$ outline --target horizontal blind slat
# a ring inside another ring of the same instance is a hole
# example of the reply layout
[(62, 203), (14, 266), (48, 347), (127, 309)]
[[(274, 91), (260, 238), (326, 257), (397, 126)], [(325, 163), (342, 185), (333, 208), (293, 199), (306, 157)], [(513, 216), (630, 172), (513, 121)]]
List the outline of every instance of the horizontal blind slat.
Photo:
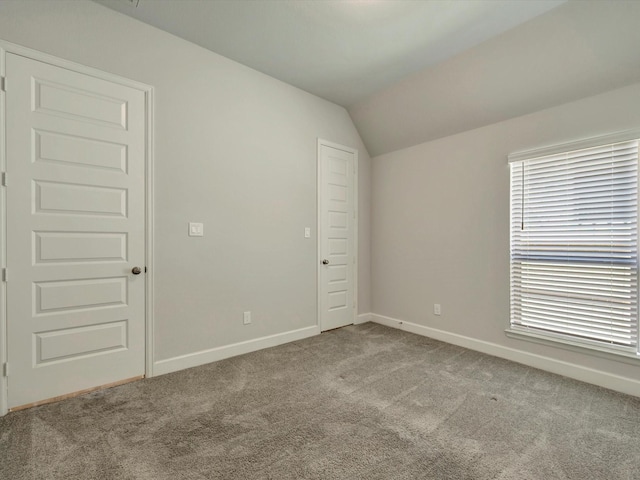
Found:
[(511, 163), (511, 325), (627, 348), (638, 345), (638, 254), (637, 250), (638, 224), (638, 140), (627, 141)]

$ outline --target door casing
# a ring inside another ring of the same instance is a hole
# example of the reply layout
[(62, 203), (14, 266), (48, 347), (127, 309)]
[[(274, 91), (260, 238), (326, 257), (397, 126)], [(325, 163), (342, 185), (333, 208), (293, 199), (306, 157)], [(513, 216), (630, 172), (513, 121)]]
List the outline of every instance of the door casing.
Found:
[[(153, 274), (153, 200), (154, 196), (153, 183), (153, 118), (154, 90), (152, 86), (118, 76), (11, 43), (0, 39), (0, 75), (4, 80), (6, 73), (6, 54), (11, 53), (87, 75), (142, 91), (145, 96), (145, 120), (146, 124), (145, 153), (145, 264), (147, 268), (145, 292), (145, 377), (153, 377)], [(0, 417), (8, 413), (8, 380), (6, 367), (9, 347), (7, 340), (7, 295), (6, 282), (3, 277), (0, 286)], [(0, 172), (6, 172), (6, 91), (10, 92), (11, 86), (5, 83), (4, 88), (0, 93), (0, 127)], [(7, 258), (6, 239), (7, 226), (6, 222), (7, 214), (6, 189), (3, 185), (0, 189), (0, 267), (5, 271)]]
[(322, 253), (321, 249), (322, 245), (322, 205), (321, 147), (325, 146), (353, 153), (354, 157), (354, 174), (353, 203), (355, 212), (354, 225), (354, 234), (353, 243), (355, 262), (353, 274), (353, 290), (354, 305), (353, 312), (353, 323), (357, 323), (358, 307), (358, 269), (359, 265), (358, 246), (358, 223), (359, 219), (358, 196), (358, 150), (343, 145), (319, 138), (317, 141), (317, 259), (316, 263), (317, 279), (317, 324), (323, 332), (322, 317), (322, 305), (321, 300), (322, 284), (321, 269)]

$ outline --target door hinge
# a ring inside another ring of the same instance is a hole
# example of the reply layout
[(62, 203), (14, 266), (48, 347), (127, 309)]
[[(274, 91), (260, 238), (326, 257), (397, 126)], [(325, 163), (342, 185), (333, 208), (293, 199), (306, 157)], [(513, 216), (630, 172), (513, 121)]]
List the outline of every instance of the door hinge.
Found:
[(7, 282), (8, 280), (8, 272), (7, 268), (2, 268), (2, 280), (3, 282)]
[(8, 363), (4, 363), (3, 368), (3, 376), (8, 377), (9, 375), (9, 363), (7, 362)]
[(0, 78), (0, 90), (4, 92), (6, 92), (6, 82), (7, 84), (6, 78), (7, 77), (3, 76), (1, 77)]
[(6, 172), (2, 172), (2, 179), (1, 177), (2, 186), (7, 186), (7, 174)]

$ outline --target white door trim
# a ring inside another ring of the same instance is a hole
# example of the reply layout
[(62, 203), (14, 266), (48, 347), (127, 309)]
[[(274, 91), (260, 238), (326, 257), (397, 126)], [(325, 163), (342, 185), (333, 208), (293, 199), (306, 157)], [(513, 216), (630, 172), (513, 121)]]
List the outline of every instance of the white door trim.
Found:
[[(145, 94), (146, 149), (145, 162), (145, 231), (146, 264), (147, 270), (145, 296), (145, 375), (149, 377), (153, 376), (153, 303), (153, 201), (154, 197), (153, 174), (153, 132), (153, 118), (154, 90), (152, 86), (118, 76), (5, 41), (0, 39), (0, 76), (6, 77), (6, 54), (11, 53), (125, 86), (141, 91)], [(6, 282), (0, 278), (0, 351), (0, 417), (8, 413), (7, 378), (4, 367), (8, 357), (7, 330), (7, 313)], [(0, 265), (2, 269), (6, 268), (7, 253), (6, 248), (6, 207), (6, 189), (0, 186)], [(5, 127), (0, 129), (0, 172), (6, 172), (6, 93), (0, 90), (0, 123)], [(6, 85), (9, 92), (12, 86)]]
[(320, 266), (322, 259), (322, 253), (321, 249), (322, 241), (322, 200), (321, 195), (322, 191), (321, 162), (321, 147), (326, 146), (354, 154), (354, 180), (353, 197), (355, 214), (354, 225), (354, 250), (355, 262), (353, 275), (354, 279), (353, 285), (354, 293), (353, 323), (356, 323), (358, 310), (358, 269), (359, 265), (358, 246), (358, 223), (359, 219), (358, 196), (358, 151), (359, 150), (319, 138), (317, 140), (317, 259), (316, 263), (317, 281), (317, 324), (323, 332), (322, 324), (321, 297), (321, 271)]

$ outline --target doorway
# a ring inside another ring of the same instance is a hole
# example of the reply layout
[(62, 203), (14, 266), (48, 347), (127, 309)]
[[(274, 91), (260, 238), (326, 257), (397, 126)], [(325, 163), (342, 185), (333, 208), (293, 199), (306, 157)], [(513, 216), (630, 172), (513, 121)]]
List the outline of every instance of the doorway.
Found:
[(150, 245), (151, 87), (15, 46), (7, 45), (4, 51), (3, 92), (4, 138), (3, 181), (3, 306), (2, 335), (4, 342), (2, 388), (0, 392), (0, 414), (89, 390), (142, 377), (151, 371), (147, 358), (150, 353)]
[(357, 150), (323, 140), (318, 140), (318, 202), (319, 300), (319, 322), (322, 332), (354, 323), (357, 310)]

